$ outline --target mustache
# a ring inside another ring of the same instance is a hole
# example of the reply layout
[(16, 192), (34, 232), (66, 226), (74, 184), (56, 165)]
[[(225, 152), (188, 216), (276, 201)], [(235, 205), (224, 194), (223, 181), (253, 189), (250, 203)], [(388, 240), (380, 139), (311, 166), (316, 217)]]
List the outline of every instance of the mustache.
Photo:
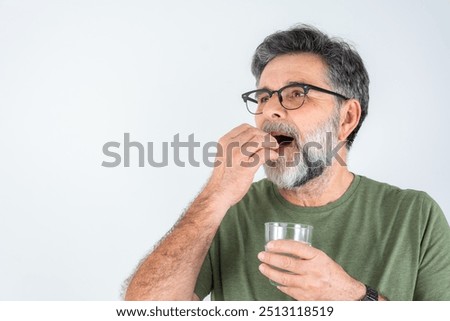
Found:
[(299, 139), (299, 133), (297, 129), (293, 126), (289, 124), (280, 122), (273, 122), (265, 121), (262, 127), (262, 130), (270, 134), (272, 132), (279, 132), (287, 135), (293, 137), (298, 143)]

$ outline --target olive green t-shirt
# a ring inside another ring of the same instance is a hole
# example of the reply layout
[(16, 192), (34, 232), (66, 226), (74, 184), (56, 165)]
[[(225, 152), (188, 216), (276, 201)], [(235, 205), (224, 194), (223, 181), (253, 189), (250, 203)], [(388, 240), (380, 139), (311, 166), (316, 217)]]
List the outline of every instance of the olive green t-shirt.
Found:
[(282, 197), (275, 185), (266, 179), (253, 184), (244, 198), (229, 210), (219, 228), (204, 262), (196, 284), (195, 293), (202, 299), (210, 293), (213, 300), (292, 300), (292, 298), (279, 291), (258, 269), (260, 262), (257, 258), (257, 254), (264, 249), (264, 223), (272, 221), (302, 223), (314, 226), (312, 245), (323, 251), (345, 269), (347, 273), (356, 279), (375, 288), (390, 300), (450, 300), (450, 228), (442, 211), (434, 200), (424, 192), (402, 189), (361, 176), (355, 175), (353, 182), (345, 193), (337, 200), (324, 206), (314, 207), (302, 207), (291, 204)]

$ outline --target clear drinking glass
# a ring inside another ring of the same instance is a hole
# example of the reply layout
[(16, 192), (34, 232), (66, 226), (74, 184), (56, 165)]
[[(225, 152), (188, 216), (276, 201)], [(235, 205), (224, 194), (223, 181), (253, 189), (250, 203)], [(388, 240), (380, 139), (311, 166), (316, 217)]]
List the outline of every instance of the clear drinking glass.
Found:
[[(265, 244), (273, 240), (279, 240), (283, 239), (288, 240), (292, 240), (305, 243), (311, 246), (312, 242), (312, 238), (313, 226), (304, 224), (281, 222), (266, 222), (265, 225)], [(277, 268), (273, 267), (273, 268), (283, 272), (293, 274), (292, 272)], [(270, 281), (272, 284), (277, 286), (281, 284), (279, 284), (271, 280)], [(284, 253), (277, 253), (283, 255), (292, 256), (292, 255)]]

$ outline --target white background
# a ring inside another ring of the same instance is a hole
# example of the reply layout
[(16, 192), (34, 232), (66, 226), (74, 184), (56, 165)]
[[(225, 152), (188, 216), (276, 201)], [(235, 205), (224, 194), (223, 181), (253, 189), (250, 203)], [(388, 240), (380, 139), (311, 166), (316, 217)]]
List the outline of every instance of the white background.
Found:
[[(353, 43), (363, 58), (371, 77), (371, 98), (368, 116), (351, 150), (349, 168), (354, 172), (404, 188), (424, 189), (439, 203), (450, 221), (450, 202), (448, 191), (450, 157), (448, 152), (450, 75), (450, 1), (272, 1), (0, 1), (0, 300), (119, 300), (121, 285), (139, 261), (168, 230), (202, 186), (211, 172), (207, 166), (177, 168), (170, 153), (168, 168), (139, 167), (136, 152), (131, 167), (104, 168), (100, 163), (112, 160), (102, 154), (102, 146), (109, 141), (123, 142), (125, 132), (130, 133), (131, 139), (142, 143), (153, 142), (156, 152), (161, 154), (162, 141), (170, 142), (178, 132), (183, 141), (193, 132), (198, 142), (214, 141), (241, 122), (254, 122), (240, 98), (240, 93), (255, 88), (250, 69), (251, 54), (266, 35), (300, 22), (313, 24), (332, 35), (342, 37)], [(196, 151), (197, 160), (201, 162), (201, 150)]]

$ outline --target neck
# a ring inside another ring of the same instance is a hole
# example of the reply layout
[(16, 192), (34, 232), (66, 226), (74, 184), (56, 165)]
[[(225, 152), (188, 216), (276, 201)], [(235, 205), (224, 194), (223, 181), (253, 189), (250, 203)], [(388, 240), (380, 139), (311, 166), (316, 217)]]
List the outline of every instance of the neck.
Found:
[(327, 167), (322, 175), (308, 182), (295, 190), (290, 190), (280, 189), (280, 194), (289, 202), (296, 205), (308, 207), (312, 207), (323, 206), (340, 198), (346, 191), (353, 181), (354, 175), (345, 167), (335, 163), (331, 167)]

